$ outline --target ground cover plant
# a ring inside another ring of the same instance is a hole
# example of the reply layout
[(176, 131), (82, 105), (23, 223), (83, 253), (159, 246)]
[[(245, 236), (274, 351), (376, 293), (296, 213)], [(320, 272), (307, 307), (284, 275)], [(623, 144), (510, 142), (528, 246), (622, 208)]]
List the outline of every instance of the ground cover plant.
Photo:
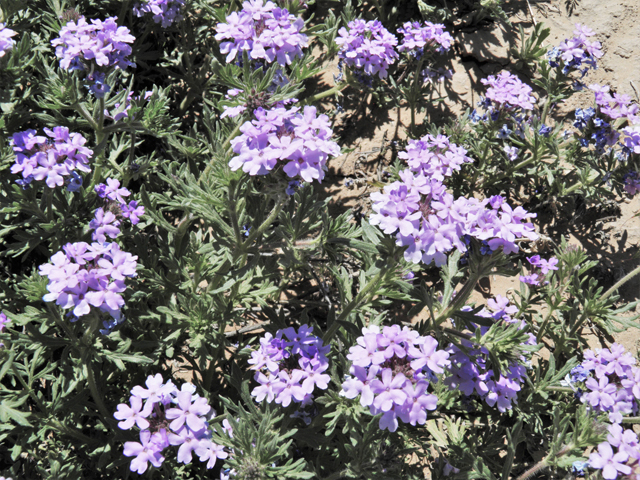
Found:
[[(461, 115), (435, 116), (449, 72), (442, 58), (455, 47), (454, 29), (509, 20), (500, 1), (417, 2), (150, 0), (0, 0), (0, 478), (22, 479), (203, 478), (238, 479), (421, 479), (634, 478), (640, 474), (640, 445), (633, 425), (640, 422), (640, 365), (636, 354), (615, 341), (618, 334), (638, 327), (637, 300), (619, 294), (640, 272), (635, 266), (613, 283), (596, 277), (597, 260), (562, 235), (550, 236), (539, 219), (553, 209), (556, 226), (568, 222), (580, 204), (624, 201), (640, 193), (640, 109), (631, 97), (589, 79), (606, 50), (589, 25), (577, 24), (571, 37), (553, 46), (543, 23), (519, 35), (512, 65), (479, 80), (480, 101)], [(376, 109), (406, 109), (407, 127), (390, 142), (391, 159), (359, 212), (345, 208), (325, 188), (337, 179), (332, 164), (349, 152), (336, 129), (348, 97), (358, 99), (349, 114), (366, 117)], [(517, 289), (480, 297), (476, 292), (497, 276), (515, 280)], [(562, 118), (557, 105), (588, 91), (589, 101)], [(339, 68), (330, 85), (322, 74), (331, 61)]]

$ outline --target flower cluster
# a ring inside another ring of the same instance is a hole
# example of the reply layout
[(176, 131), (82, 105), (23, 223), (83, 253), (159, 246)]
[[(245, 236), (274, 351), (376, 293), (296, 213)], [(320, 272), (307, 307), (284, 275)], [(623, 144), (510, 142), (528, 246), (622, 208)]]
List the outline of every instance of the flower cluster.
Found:
[[(571, 386), (577, 393), (583, 403), (588, 403), (595, 411), (608, 413), (610, 422), (620, 423), (624, 415), (637, 414), (640, 404), (640, 367), (635, 366), (637, 360), (619, 344), (615, 343), (608, 349), (587, 350), (584, 353), (584, 360), (580, 365), (572, 369), (569, 375), (565, 379), (564, 384)], [(576, 388), (575, 384), (580, 384), (580, 388)]]
[(523, 236), (532, 240), (538, 239), (532, 224), (526, 223), (527, 219), (536, 216), (525, 211), (522, 207), (512, 208), (498, 195), (482, 201), (473, 198), (455, 197), (446, 191), (441, 181), (468, 160), (465, 150), (451, 143), (443, 136), (434, 137), (426, 136), (422, 140), (410, 142), (406, 152), (401, 152), (398, 156), (406, 160), (410, 168), (399, 173), (400, 180), (384, 187), (383, 192), (374, 192), (371, 196), (373, 203), (370, 224), (379, 225), (385, 234), (396, 234), (396, 245), (409, 247), (404, 252), (405, 259), (414, 263), (423, 262), (428, 265), (434, 260), (437, 267), (446, 263), (446, 254), (455, 248), (463, 252), (467, 252), (470, 236), (486, 243), (485, 250), (487, 254), (502, 247), (506, 254), (519, 251), (515, 240)]
[(635, 194), (640, 192), (640, 174), (636, 171), (630, 171), (624, 175), (623, 179), (624, 183), (624, 189), (629, 195), (634, 196)]
[(6, 52), (12, 49), (16, 42), (10, 38), (17, 34), (16, 32), (6, 27), (4, 23), (0, 23), (0, 58), (5, 56)]
[(523, 110), (532, 110), (536, 100), (531, 94), (533, 89), (518, 79), (519, 78), (507, 71), (503, 71), (494, 77), (493, 75), (481, 80), (481, 83), (488, 86), (486, 94), (486, 99), (496, 104), (497, 109), (511, 110), (515, 107), (519, 107)]
[(94, 151), (84, 147), (86, 140), (81, 134), (69, 131), (68, 127), (54, 127), (53, 130), (45, 128), (44, 131), (47, 136), (38, 136), (36, 131), (31, 129), (13, 135), (10, 143), (16, 155), (16, 162), (11, 168), (11, 174), (22, 174), (22, 178), (16, 182), (25, 188), (34, 180), (45, 180), (48, 187), (53, 188), (64, 185), (65, 177), (72, 177), (68, 188), (72, 191), (77, 190), (77, 178), (82, 186), (82, 180), (74, 170), (85, 172), (90, 172), (88, 162)]
[(243, 9), (239, 12), (233, 12), (226, 17), (226, 23), (217, 24), (215, 39), (220, 42), (220, 52), (227, 55), (226, 60), (228, 64), (238, 57), (242, 61), (242, 55), (246, 50), (251, 60), (262, 60), (268, 63), (276, 62), (283, 66), (291, 64), (294, 59), (303, 55), (302, 49), (308, 47), (308, 37), (301, 33), (305, 21), (290, 14), (288, 10), (277, 7), (272, 1), (252, 0), (243, 2)]
[(302, 113), (298, 107), (289, 108), (277, 107), (266, 110), (259, 108), (254, 111), (255, 120), (244, 122), (240, 129), (242, 134), (234, 138), (231, 143), (236, 156), (232, 158), (229, 164), (233, 171), (240, 168), (251, 175), (265, 175), (274, 169), (280, 162), (284, 163), (283, 170), (290, 178), (300, 177), (307, 182), (317, 180), (321, 182), (325, 174), (325, 165), (330, 155), (337, 156), (341, 149), (331, 138), (332, 132), (329, 119), (326, 115), (317, 115), (316, 107), (306, 105)]
[(137, 17), (142, 17), (147, 13), (151, 13), (155, 23), (161, 23), (162, 28), (166, 28), (170, 26), (175, 22), (181, 21), (183, 17), (180, 13), (181, 8), (185, 5), (185, 0), (143, 0), (140, 2), (135, 4), (133, 10)]
[[(601, 45), (599, 41), (590, 41), (588, 38), (596, 34), (587, 26), (576, 24), (573, 37), (562, 42), (559, 46), (549, 50), (548, 57), (550, 66), (554, 68), (561, 67), (564, 75), (568, 75), (573, 70), (580, 70), (582, 78), (585, 76), (590, 68), (595, 70), (597, 67), (597, 60), (603, 56), (601, 49)], [(578, 91), (585, 86), (579, 81), (574, 86)]]
[[(0, 312), (0, 333), (4, 332), (5, 327), (10, 323), (10, 322), (4, 312)], [(0, 342), (0, 348), (4, 348), (4, 343)]]
[(427, 392), (431, 382), (437, 382), (436, 374), (441, 374), (449, 364), (449, 353), (437, 349), (438, 345), (436, 340), (429, 336), (420, 336), (418, 332), (406, 327), (401, 328), (397, 325), (383, 327), (371, 326), (362, 329), (363, 336), (357, 338), (357, 345), (350, 348), (347, 358), (351, 360), (350, 375), (343, 383), (341, 394), (349, 398), (360, 396), (361, 406), (369, 407), (372, 415), (382, 414), (379, 423), (380, 428), (395, 432), (398, 427), (398, 419), (405, 423), (422, 425), (426, 422), (427, 410), (435, 410), (437, 406), (437, 396)]
[(548, 273), (553, 270), (558, 270), (557, 263), (558, 265), (558, 259), (552, 256), (548, 261), (543, 259), (538, 254), (531, 257), (527, 257), (527, 260), (531, 266), (530, 269), (530, 274), (526, 276), (520, 276), (520, 281), (529, 285), (536, 286), (546, 283), (545, 278)]
[(269, 402), (275, 402), (286, 408), (293, 402), (301, 403), (304, 407), (312, 402), (314, 388), (327, 389), (330, 376), (324, 372), (328, 369), (328, 360), (326, 356), (331, 346), (324, 346), (320, 338), (312, 334), (312, 327), (303, 324), (297, 331), (292, 327), (277, 331), (275, 337), (268, 332), (260, 341), (260, 349), (253, 352), (249, 362), (256, 371), (254, 378), (260, 385), (254, 388), (251, 394), (259, 402), (265, 399)]
[(593, 84), (588, 88), (594, 92), (596, 105), (598, 106), (599, 112), (607, 116), (612, 120), (622, 118), (635, 119), (640, 111), (640, 107), (636, 104), (633, 104), (630, 96), (625, 94), (619, 94), (615, 93), (611, 96), (609, 86), (601, 86), (597, 84)]
[(590, 454), (588, 465), (593, 468), (602, 470), (602, 477), (606, 480), (614, 480), (619, 476), (626, 478), (637, 478), (640, 473), (640, 446), (636, 433), (631, 429), (624, 429), (618, 424), (609, 425), (607, 440), (598, 445), (597, 450)]
[(72, 322), (80, 317), (88, 314), (97, 309), (108, 314), (118, 322), (121, 318), (121, 309), (124, 303), (121, 293), (126, 290), (125, 277), (136, 277), (137, 257), (123, 251), (114, 243), (94, 243), (90, 245), (84, 242), (67, 243), (62, 250), (52, 256), (50, 262), (39, 267), (40, 275), (47, 276), (49, 280), (47, 288), (50, 293), (44, 295), (43, 300), (47, 302), (55, 302), (64, 309), (71, 309)]
[[(462, 340), (461, 344), (464, 350), (452, 344), (446, 349), (450, 354), (450, 366), (443, 382), (452, 389), (456, 389), (466, 396), (476, 394), (491, 407), (496, 406), (501, 413), (512, 408), (512, 404), (517, 402), (517, 392), (521, 390), (521, 385), (526, 377), (525, 358), (521, 357), (519, 362), (512, 361), (508, 367), (506, 376), (494, 371), (488, 363), (489, 351), (484, 347), (479, 347), (470, 341)], [(490, 310), (483, 309), (475, 315), (493, 319), (508, 324), (517, 324), (519, 329), (525, 329), (526, 323), (521, 320), (514, 319), (510, 316), (518, 312), (518, 308), (509, 304), (508, 299), (498, 295), (493, 299), (488, 300), (487, 305)], [(529, 333), (525, 345), (536, 345), (535, 336)], [(489, 327), (477, 327), (483, 335)], [(465, 307), (469, 312), (472, 308)], [(471, 336), (476, 336), (474, 331)]]
[(202, 462), (207, 462), (207, 469), (214, 468), (217, 458), (224, 459), (228, 456), (223, 447), (212, 442), (207, 421), (214, 417), (215, 413), (211, 408), (206, 399), (196, 394), (196, 386), (186, 382), (179, 390), (170, 380), (164, 383), (161, 373), (148, 377), (145, 383), (147, 388), (136, 386), (132, 389), (129, 404), (119, 404), (114, 415), (121, 429), (127, 430), (136, 425), (140, 428), (140, 442), (125, 442), (123, 454), (128, 457), (136, 457), (130, 463), (130, 470), (142, 474), (147, 470), (149, 462), (155, 467), (160, 467), (165, 458), (162, 454), (163, 450), (170, 446), (180, 446), (177, 455), (178, 462), (187, 464), (191, 462), (194, 451)]
[(449, 33), (445, 31), (443, 24), (434, 24), (430, 22), (426, 22), (422, 25), (418, 22), (407, 22), (397, 31), (404, 36), (402, 43), (398, 47), (398, 51), (407, 53), (420, 58), (432, 49), (439, 53), (443, 53), (450, 49), (453, 43), (453, 39)]
[(377, 75), (381, 78), (386, 78), (388, 67), (393, 64), (398, 57), (395, 47), (398, 43), (396, 37), (383, 27), (381, 23), (377, 20), (365, 22), (359, 18), (348, 23), (347, 28), (343, 27), (338, 31), (339, 37), (334, 41), (341, 46), (339, 56), (348, 67), (369, 77)]
[[(130, 196), (131, 192), (124, 187), (120, 187), (120, 181), (108, 177), (105, 184), (99, 184), (95, 186), (95, 190), (99, 197), (105, 200), (108, 209), (113, 212), (106, 212), (100, 207), (96, 212), (96, 218), (93, 220), (97, 220), (99, 214), (101, 218), (97, 223), (102, 224), (113, 223), (119, 215), (129, 220), (133, 226), (139, 224), (139, 217), (143, 215), (145, 211), (144, 206), (139, 205), (137, 201), (131, 201), (127, 204), (125, 197)], [(112, 213), (113, 219), (107, 214)]]
[(56, 49), (56, 55), (60, 60), (60, 67), (66, 70), (88, 70), (92, 72), (96, 66), (107, 68), (112, 67), (124, 69), (130, 66), (136, 67), (127, 57), (133, 52), (129, 44), (135, 42), (135, 37), (130, 34), (128, 28), (117, 26), (117, 17), (109, 17), (104, 21), (93, 19), (89, 25), (82, 15), (76, 22), (70, 20), (61, 30), (58, 37), (50, 42)]

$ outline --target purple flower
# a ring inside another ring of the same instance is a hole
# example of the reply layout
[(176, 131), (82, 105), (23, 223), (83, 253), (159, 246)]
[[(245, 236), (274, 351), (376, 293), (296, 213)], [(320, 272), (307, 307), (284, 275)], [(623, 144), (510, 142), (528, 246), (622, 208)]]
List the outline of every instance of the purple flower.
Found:
[(64, 185), (64, 177), (70, 176), (79, 177), (75, 171), (90, 172), (88, 163), (93, 151), (85, 147), (86, 139), (78, 133), (71, 132), (65, 127), (56, 127), (52, 130), (45, 128), (45, 134), (52, 139), (42, 136), (37, 136), (35, 129), (17, 133), (12, 136), (10, 143), (16, 156), (16, 162), (11, 168), (11, 174), (22, 174), (23, 179), (17, 182), (21, 183), (29, 183), (33, 180), (46, 180), (47, 187), (52, 188)]
[(143, 409), (142, 404), (142, 398), (135, 396), (130, 397), (130, 406), (123, 404), (119, 404), (117, 408), (119, 410), (114, 415), (115, 419), (122, 420), (117, 424), (121, 429), (126, 430), (130, 429), (135, 424), (142, 430), (147, 429), (150, 425), (147, 419), (151, 412), (151, 404), (147, 403)]
[(231, 143), (236, 156), (231, 159), (229, 165), (233, 171), (241, 168), (250, 175), (266, 175), (279, 164), (283, 165), (283, 171), (291, 178), (299, 177), (306, 182), (317, 180), (321, 182), (325, 174), (325, 166), (329, 156), (337, 156), (340, 151), (339, 146), (331, 140), (332, 131), (328, 117), (324, 115), (317, 115), (316, 107), (306, 106), (301, 114), (298, 107), (291, 108), (277, 107), (267, 110), (260, 108), (254, 111), (255, 120), (245, 122), (240, 129), (242, 134), (234, 138)]
[(4, 23), (0, 23), (0, 58), (2, 58), (8, 51), (12, 49), (16, 42), (10, 38), (18, 34), (16, 32), (6, 27)]
[(251, 394), (258, 403), (266, 399), (268, 403), (274, 401), (286, 408), (293, 401), (305, 405), (313, 400), (313, 393), (316, 388), (323, 390), (327, 389), (331, 377), (324, 372), (328, 369), (328, 360), (326, 356), (330, 347), (322, 345), (322, 340), (312, 334), (312, 327), (303, 324), (297, 331), (293, 326), (286, 329), (278, 330), (275, 337), (268, 333), (260, 340), (260, 349), (253, 352), (250, 360), (251, 368), (257, 370), (254, 378), (259, 385), (252, 390)]
[(129, 219), (132, 225), (137, 225), (139, 222), (139, 217), (145, 214), (145, 209), (143, 205), (138, 205), (138, 201), (131, 201), (128, 205), (124, 204), (124, 203), (120, 205), (121, 212), (123, 217)]
[(446, 52), (452, 45), (453, 39), (449, 33), (444, 30), (445, 26), (441, 24), (434, 24), (430, 22), (426, 22), (422, 25), (418, 22), (406, 22), (402, 28), (398, 29), (398, 33), (402, 34), (404, 37), (400, 46), (398, 46), (398, 51), (408, 53), (420, 57), (431, 50), (440, 53)]
[(152, 17), (155, 23), (160, 23), (163, 28), (167, 28), (175, 22), (181, 21), (183, 17), (180, 13), (181, 9), (185, 4), (184, 0), (142, 0), (134, 5), (133, 10), (137, 17), (141, 17), (148, 13), (152, 14)]
[(70, 21), (60, 30), (59, 37), (51, 41), (52, 46), (56, 47), (56, 55), (60, 60), (60, 67), (67, 70), (74, 69), (86, 69), (93, 72), (95, 67), (114, 68), (125, 69), (129, 66), (135, 66), (127, 57), (133, 52), (130, 45), (136, 38), (129, 34), (129, 30), (125, 27), (117, 26), (117, 17), (109, 17), (105, 21), (97, 20), (91, 20), (91, 24), (87, 23), (83, 15), (76, 22)]
[(134, 442), (125, 442), (124, 447), (124, 455), (129, 457), (133, 456), (137, 457), (131, 461), (130, 469), (140, 474), (144, 473), (147, 470), (149, 461), (156, 468), (160, 467), (164, 459), (164, 458), (158, 450), (156, 444), (150, 440), (151, 438), (151, 433), (147, 430), (140, 431), (140, 443)]
[(401, 328), (397, 325), (383, 327), (382, 332), (375, 326), (362, 329), (363, 335), (357, 339), (357, 345), (351, 347), (347, 358), (353, 361), (349, 373), (342, 385), (341, 395), (351, 399), (360, 395), (361, 406), (369, 407), (372, 414), (383, 414), (379, 421), (379, 428), (394, 431), (398, 428), (398, 418), (406, 423), (423, 424), (426, 420), (426, 410), (436, 409), (437, 400), (436, 396), (426, 391), (431, 381), (437, 381), (436, 372), (442, 373), (449, 362), (449, 352), (437, 349), (437, 341), (431, 337), (422, 337), (417, 332), (406, 327)]
[(602, 475), (605, 480), (613, 480), (617, 478), (618, 474), (628, 475), (631, 471), (631, 468), (623, 463), (628, 460), (629, 456), (626, 452), (620, 451), (614, 454), (611, 445), (607, 442), (602, 442), (598, 447), (598, 452), (591, 453), (589, 459), (589, 463), (592, 468), (598, 469), (602, 469)]
[(166, 411), (166, 418), (172, 421), (169, 428), (177, 432), (185, 423), (193, 431), (198, 431), (205, 427), (205, 422), (199, 417), (207, 414), (211, 408), (208, 404), (206, 399), (201, 397), (192, 399), (192, 393), (180, 391), (176, 395), (179, 408), (171, 408)]
[(379, 21), (375, 20), (366, 22), (360, 19), (352, 20), (346, 27), (341, 28), (335, 41), (340, 47), (339, 56), (348, 67), (369, 77), (377, 75), (381, 78), (386, 78), (388, 67), (393, 64), (398, 57), (395, 47), (398, 43), (396, 37), (383, 27)]
[(226, 17), (226, 23), (217, 24), (215, 39), (222, 42), (220, 46), (221, 53), (226, 54), (227, 63), (233, 62), (238, 56), (241, 61), (243, 52), (247, 52), (250, 59), (263, 61), (270, 63), (277, 61), (281, 66), (290, 65), (295, 58), (304, 56), (302, 49), (308, 47), (308, 39), (306, 35), (300, 33), (304, 27), (304, 21), (290, 14), (288, 10), (279, 8), (272, 1), (255, 0), (243, 2), (243, 9), (239, 12), (233, 12)]
[(106, 242), (106, 237), (115, 238), (121, 233), (119, 228), (120, 223), (112, 212), (108, 211), (105, 213), (101, 207), (95, 210), (95, 218), (89, 223), (89, 228), (93, 230), (92, 240), (102, 243)]
[(486, 94), (486, 98), (496, 104), (499, 109), (510, 110), (515, 107), (519, 107), (523, 110), (532, 110), (536, 99), (531, 95), (532, 91), (531, 87), (521, 82), (517, 77), (506, 71), (502, 71), (496, 76), (493, 75), (481, 80), (481, 83), (488, 86)]

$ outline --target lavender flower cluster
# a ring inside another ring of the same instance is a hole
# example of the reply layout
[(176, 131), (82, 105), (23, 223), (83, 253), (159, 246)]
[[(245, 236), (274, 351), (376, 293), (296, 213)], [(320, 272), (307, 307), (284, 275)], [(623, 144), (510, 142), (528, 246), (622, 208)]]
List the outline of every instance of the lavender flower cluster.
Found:
[(446, 254), (454, 248), (466, 253), (471, 236), (485, 243), (484, 252), (489, 253), (502, 247), (505, 253), (513, 253), (520, 250), (514, 240), (523, 237), (533, 240), (537, 239), (533, 224), (524, 222), (535, 215), (527, 212), (521, 207), (512, 208), (498, 195), (482, 201), (473, 198), (455, 197), (447, 192), (441, 181), (470, 160), (466, 155), (466, 150), (451, 143), (446, 136), (433, 137), (428, 134), (419, 141), (410, 141), (406, 152), (401, 152), (398, 156), (406, 160), (410, 168), (399, 173), (400, 180), (384, 187), (383, 192), (374, 192), (371, 196), (373, 203), (370, 224), (379, 225), (385, 234), (396, 234), (396, 245), (409, 247), (404, 252), (405, 259), (414, 263), (423, 262), (427, 265), (434, 261), (437, 266), (442, 266), (446, 261)]
[(632, 98), (628, 95), (615, 93), (612, 95), (609, 93), (610, 87), (606, 85), (602, 86), (595, 84), (588, 87), (594, 92), (596, 105), (598, 106), (599, 112), (607, 116), (612, 120), (626, 118), (635, 123), (640, 120), (637, 116), (640, 111), (640, 107), (636, 104), (632, 104)]
[(503, 71), (494, 77), (493, 75), (481, 80), (481, 83), (488, 86), (486, 94), (486, 100), (493, 102), (497, 110), (511, 111), (517, 106), (523, 110), (532, 110), (536, 99), (531, 95), (532, 89), (530, 86), (522, 82), (519, 78), (507, 71)]
[(618, 424), (609, 425), (607, 440), (598, 445), (597, 450), (591, 453), (589, 457), (588, 466), (593, 468), (602, 470), (602, 477), (606, 480), (614, 480), (619, 476), (625, 478), (637, 478), (640, 473), (640, 446), (636, 433), (631, 429), (624, 429)]
[(436, 374), (442, 374), (449, 363), (449, 353), (438, 349), (437, 341), (431, 336), (419, 336), (419, 333), (407, 327), (401, 329), (398, 325), (384, 326), (381, 331), (378, 326), (373, 325), (362, 329), (363, 336), (357, 338), (357, 345), (350, 348), (347, 358), (351, 361), (350, 374), (342, 385), (341, 395), (351, 399), (360, 396), (360, 404), (364, 407), (368, 407), (373, 415), (382, 414), (378, 427), (394, 432), (398, 427), (398, 419), (405, 423), (422, 425), (426, 422), (427, 410), (436, 410), (438, 398), (427, 391), (431, 382), (437, 382)]
[[(562, 71), (564, 75), (568, 75), (572, 70), (580, 70), (581, 74), (581, 78), (585, 76), (590, 68), (595, 70), (597, 67), (597, 60), (603, 56), (602, 48), (599, 41), (591, 41), (587, 39), (596, 34), (588, 27), (580, 24), (576, 24), (573, 37), (562, 42), (559, 46), (552, 49), (548, 52), (549, 65), (554, 68), (562, 67)], [(578, 80), (574, 85), (577, 91), (581, 89), (585, 86)]]
[(18, 33), (6, 27), (4, 23), (0, 23), (0, 58), (2, 58), (8, 51), (12, 49), (15, 44), (15, 42), (11, 37), (15, 36)]
[(361, 72), (370, 77), (377, 75), (381, 78), (386, 78), (388, 67), (394, 63), (398, 57), (395, 47), (398, 43), (397, 38), (386, 29), (376, 20), (366, 22), (359, 18), (348, 23), (347, 28), (343, 27), (338, 31), (339, 37), (334, 41), (341, 46), (339, 56), (346, 65), (356, 71)]
[(308, 37), (301, 33), (305, 21), (290, 14), (288, 10), (277, 7), (273, 2), (261, 0), (251, 0), (243, 2), (243, 9), (239, 12), (233, 12), (226, 17), (226, 23), (217, 24), (215, 39), (221, 43), (220, 48), (221, 53), (226, 54), (226, 62), (231, 63), (238, 55), (241, 62), (243, 52), (247, 52), (251, 60), (262, 60), (268, 63), (276, 61), (282, 66), (289, 65), (297, 57), (303, 56), (302, 49), (308, 47)]
[(325, 174), (325, 166), (329, 156), (336, 156), (341, 152), (337, 143), (331, 140), (332, 132), (329, 119), (326, 115), (317, 115), (316, 107), (306, 105), (302, 113), (298, 107), (289, 108), (277, 107), (267, 110), (259, 108), (254, 111), (255, 120), (244, 122), (240, 129), (242, 134), (234, 138), (231, 143), (233, 150), (237, 155), (231, 159), (229, 165), (234, 172), (240, 168), (251, 175), (265, 175), (276, 168), (279, 163), (285, 163), (282, 169), (290, 178), (299, 177), (308, 182), (315, 180), (321, 182)]
[(270, 403), (274, 401), (284, 407), (289, 406), (292, 401), (299, 403), (304, 407), (312, 403), (313, 393), (316, 387), (323, 390), (327, 389), (330, 376), (324, 372), (328, 369), (328, 360), (326, 356), (331, 346), (324, 346), (320, 338), (312, 334), (313, 328), (303, 324), (297, 331), (292, 327), (277, 331), (275, 337), (268, 332), (260, 341), (260, 348), (253, 352), (249, 362), (256, 371), (254, 378), (260, 385), (253, 389), (251, 395), (259, 402), (265, 399)]
[(91, 313), (92, 307), (108, 314), (117, 322), (121, 319), (121, 309), (125, 302), (120, 294), (126, 290), (125, 277), (136, 277), (137, 257), (123, 251), (114, 243), (94, 243), (90, 245), (84, 242), (67, 243), (62, 250), (52, 256), (50, 262), (39, 267), (40, 275), (49, 277), (47, 288), (48, 292), (42, 299), (47, 302), (55, 302), (64, 309), (71, 309), (72, 322), (80, 317)]
[[(489, 351), (484, 347), (479, 347), (470, 341), (461, 340), (462, 349), (451, 343), (446, 350), (450, 353), (450, 364), (443, 383), (447, 385), (452, 389), (456, 389), (466, 396), (476, 395), (491, 407), (497, 406), (498, 410), (503, 413), (512, 408), (512, 404), (517, 403), (517, 395), (526, 376), (525, 358), (521, 357), (519, 362), (511, 362), (508, 368), (508, 372), (505, 376), (493, 370), (488, 363)], [(490, 310), (482, 309), (477, 315), (508, 324), (518, 324), (520, 329), (524, 329), (527, 324), (522, 320), (514, 319), (510, 316), (518, 312), (518, 308), (509, 304), (508, 299), (497, 295), (495, 299), (491, 299), (486, 303)], [(526, 345), (536, 345), (535, 336), (529, 333)], [(490, 328), (475, 326), (483, 335)], [(468, 306), (465, 310), (471, 310)]]
[[(105, 208), (98, 208), (95, 213), (95, 217), (90, 226), (91, 230), (95, 230), (93, 240), (103, 242), (104, 235), (107, 234), (112, 238), (116, 238), (119, 233), (117, 217), (127, 218), (133, 226), (139, 224), (139, 217), (143, 215), (145, 211), (144, 206), (139, 205), (137, 201), (131, 201), (127, 204), (125, 197), (127, 197), (132, 193), (127, 189), (120, 186), (120, 182), (114, 179), (108, 178), (105, 184), (100, 184), (95, 186), (95, 190), (99, 197), (103, 199), (106, 204)], [(117, 233), (113, 228), (118, 229)]]
[(150, 12), (153, 16), (154, 23), (160, 23), (163, 28), (168, 28), (175, 22), (181, 21), (183, 17), (180, 13), (181, 9), (185, 5), (185, 0), (144, 0), (135, 4), (133, 10), (137, 17), (141, 17)]
[(548, 283), (545, 279), (547, 275), (550, 271), (558, 270), (557, 263), (558, 265), (558, 258), (552, 257), (548, 260), (544, 260), (538, 254), (531, 257), (527, 257), (527, 260), (531, 266), (529, 275), (519, 277), (521, 282), (534, 286), (539, 286)]
[(59, 31), (59, 37), (51, 41), (56, 50), (56, 55), (60, 60), (60, 67), (66, 70), (88, 70), (93, 72), (95, 67), (109, 68), (113, 67), (125, 70), (128, 66), (136, 67), (127, 57), (133, 52), (129, 44), (135, 42), (135, 37), (131, 35), (128, 28), (117, 26), (117, 17), (109, 17), (104, 21), (92, 19), (90, 25), (82, 15), (77, 21), (70, 21)]
[(51, 130), (45, 127), (44, 131), (47, 136), (38, 136), (36, 131), (32, 129), (13, 134), (10, 143), (16, 155), (16, 161), (11, 168), (11, 174), (22, 174), (22, 179), (15, 181), (25, 189), (34, 180), (39, 181), (44, 179), (49, 189), (64, 185), (65, 177), (72, 177), (67, 189), (75, 192), (82, 184), (82, 178), (74, 171), (91, 172), (87, 162), (94, 152), (85, 147), (86, 140), (81, 134), (69, 131), (68, 127), (55, 127)]
[(214, 417), (215, 413), (205, 398), (199, 396), (194, 385), (185, 382), (179, 390), (169, 379), (165, 384), (161, 374), (148, 377), (145, 383), (147, 388), (136, 386), (132, 389), (129, 404), (119, 404), (114, 415), (121, 429), (127, 430), (136, 425), (140, 428), (140, 442), (125, 442), (123, 454), (128, 457), (136, 457), (130, 463), (130, 470), (141, 474), (146, 471), (150, 462), (156, 468), (160, 467), (165, 458), (161, 453), (170, 446), (178, 446), (177, 461), (186, 464), (191, 463), (194, 452), (201, 462), (207, 462), (207, 469), (214, 468), (217, 459), (226, 459), (228, 455), (221, 446), (212, 442), (207, 421)]
[(407, 53), (420, 59), (426, 52), (427, 54), (432, 50), (439, 53), (444, 53), (449, 50), (453, 42), (453, 37), (444, 29), (444, 25), (427, 22), (422, 23), (418, 22), (406, 22), (402, 27), (396, 31), (404, 36), (402, 43), (398, 47), (398, 51)]
[[(624, 415), (637, 414), (640, 404), (640, 368), (636, 366), (636, 359), (619, 344), (615, 343), (608, 349), (587, 350), (584, 353), (584, 361), (578, 366), (573, 368), (563, 383), (572, 387), (582, 402), (587, 404), (597, 412), (606, 412), (611, 422), (620, 423)], [(576, 384), (580, 385), (577, 389)]]

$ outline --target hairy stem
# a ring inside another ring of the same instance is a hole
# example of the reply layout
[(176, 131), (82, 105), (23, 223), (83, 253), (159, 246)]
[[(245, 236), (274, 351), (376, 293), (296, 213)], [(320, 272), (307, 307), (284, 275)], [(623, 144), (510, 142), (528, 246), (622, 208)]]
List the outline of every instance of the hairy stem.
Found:
[(607, 298), (613, 293), (630, 280), (637, 275), (640, 274), (640, 266), (639, 266), (633, 270), (622, 278), (602, 295), (601, 300), (603, 300)]

